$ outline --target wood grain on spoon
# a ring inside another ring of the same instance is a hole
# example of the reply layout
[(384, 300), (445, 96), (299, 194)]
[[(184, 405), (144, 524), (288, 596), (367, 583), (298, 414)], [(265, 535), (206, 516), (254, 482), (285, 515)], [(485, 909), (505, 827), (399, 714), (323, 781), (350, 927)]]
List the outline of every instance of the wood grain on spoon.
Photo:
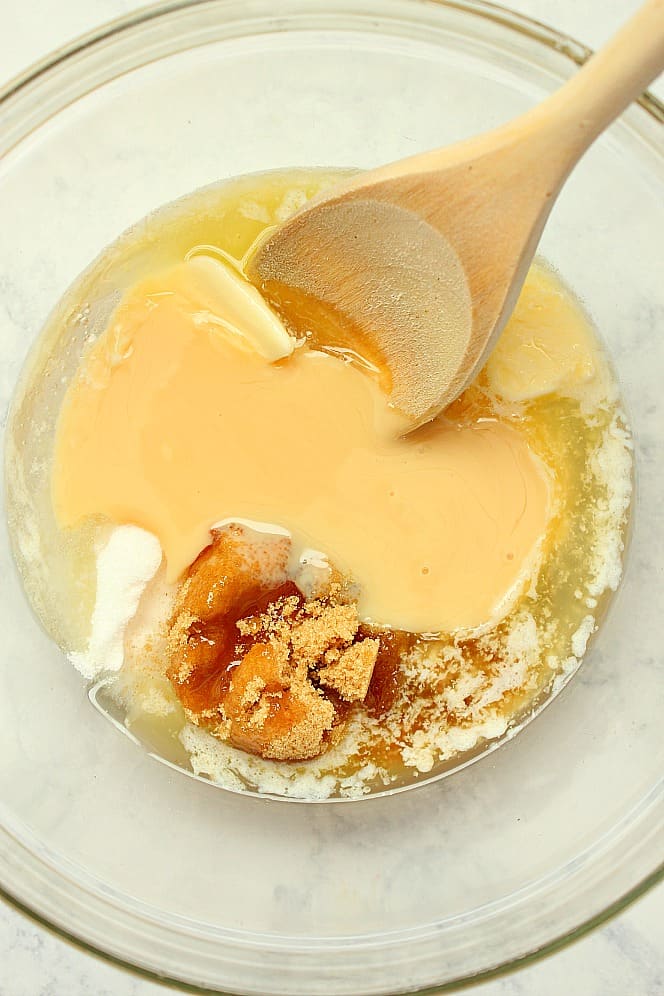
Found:
[(556, 195), (578, 159), (599, 134), (664, 69), (664, 0), (648, 0), (622, 30), (552, 97), (519, 118), (487, 134), (357, 175), (308, 205), (263, 240), (247, 265), (248, 276), (297, 333), (314, 333), (321, 344), (349, 350), (376, 366), (383, 374), (390, 401), (412, 419), (414, 427), (433, 417), (464, 389), (485, 360), (514, 305)]

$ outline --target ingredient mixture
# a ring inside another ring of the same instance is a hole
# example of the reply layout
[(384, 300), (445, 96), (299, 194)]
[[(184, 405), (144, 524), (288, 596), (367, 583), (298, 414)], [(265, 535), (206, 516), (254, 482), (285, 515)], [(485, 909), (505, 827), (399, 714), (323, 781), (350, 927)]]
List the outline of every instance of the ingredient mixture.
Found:
[[(610, 592), (618, 585), (631, 476), (630, 446), (613, 377), (583, 310), (551, 271), (538, 262), (528, 277), (518, 306), (487, 365), (469, 389), (441, 417), (409, 436), (407, 419), (386, 404), (383, 373), (370, 358), (321, 338), (319, 328), (288, 330), (243, 275), (256, 238), (336, 178), (335, 173), (292, 172), (238, 180), (194, 194), (125, 235), (80, 280), (51, 322), (30, 377), (67, 355), (62, 392), (22, 421), (47, 456), (17, 475), (13, 504), (18, 558), (36, 607), (81, 672), (124, 711), (126, 726), (153, 749), (228, 787), (304, 797), (357, 796), (459, 763), (528, 717), (576, 669)], [(25, 392), (24, 405), (35, 405), (35, 390)]]
[(242, 280), (212, 258), (198, 256), (137, 284), (124, 298), (108, 329), (91, 350), (75, 378), (62, 411), (55, 452), (54, 501), (59, 523), (68, 529), (91, 515), (137, 524), (158, 536), (165, 554), (169, 581), (176, 580), (208, 542), (212, 523), (228, 516), (277, 523), (305, 545), (319, 548), (341, 569), (361, 582), (360, 612), (375, 622), (419, 632), (478, 626), (492, 620), (532, 560), (551, 513), (548, 473), (521, 433), (498, 419), (438, 419), (411, 439), (398, 436), (409, 423), (388, 407), (378, 384), (366, 372), (330, 353), (289, 343), (292, 355), (272, 363), (256, 348), (255, 326), (230, 332), (215, 317), (224, 314), (228, 282)]

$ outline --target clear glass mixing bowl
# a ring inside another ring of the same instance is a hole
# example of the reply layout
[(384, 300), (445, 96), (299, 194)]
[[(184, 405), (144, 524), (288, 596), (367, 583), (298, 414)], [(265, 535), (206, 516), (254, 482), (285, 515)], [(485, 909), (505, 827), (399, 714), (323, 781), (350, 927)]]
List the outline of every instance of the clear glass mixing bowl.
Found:
[[(127, 965), (184, 984), (233, 993), (364, 994), (445, 989), (552, 949), (611, 914), (659, 878), (663, 854), (661, 622), (664, 525), (661, 508), (663, 310), (661, 233), (664, 228), (662, 107), (645, 98), (598, 142), (569, 181), (544, 234), (542, 251), (585, 302), (615, 358), (635, 435), (637, 486), (630, 553), (622, 588), (579, 674), (533, 724), (490, 756), (444, 780), (399, 795), (343, 806), (298, 806), (222, 793), (154, 761), (91, 708), (84, 684), (37, 625), (27, 605), (3, 534), (0, 693), (0, 878), (5, 896), (61, 933)], [(280, 0), (278, 15), (271, 0), (209, 0), (151, 8), (89, 36), (35, 68), (0, 95), (0, 396), (3, 418), (24, 358), (51, 307), (82, 268), (130, 223), (163, 203), (224, 176), (288, 165), (370, 166), (483, 131), (524, 110), (561, 84), (588, 54), (574, 42), (498, 7), (482, 3), (405, 0)]]

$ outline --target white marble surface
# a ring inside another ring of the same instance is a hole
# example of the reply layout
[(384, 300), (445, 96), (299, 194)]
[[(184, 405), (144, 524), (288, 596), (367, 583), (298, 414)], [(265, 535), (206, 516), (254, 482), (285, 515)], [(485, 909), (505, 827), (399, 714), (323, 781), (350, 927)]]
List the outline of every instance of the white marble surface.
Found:
[[(507, 977), (482, 984), (472, 991), (481, 996), (555, 996), (562, 992), (582, 996), (664, 996), (664, 886), (660, 886), (616, 919), (564, 951)], [(10, 908), (0, 905), (0, 996), (152, 996), (169, 991), (157, 984), (139, 979), (71, 947)], [(76, 35), (138, 6), (133, 0), (33, 0), (15, 5), (6, 0), (0, 4), (0, 83), (26, 68), (29, 64)], [(637, 4), (637, 0), (556, 0), (512, 0), (513, 7), (542, 21), (551, 23), (591, 46), (599, 44)], [(660, 80), (656, 91), (664, 97), (664, 86)]]

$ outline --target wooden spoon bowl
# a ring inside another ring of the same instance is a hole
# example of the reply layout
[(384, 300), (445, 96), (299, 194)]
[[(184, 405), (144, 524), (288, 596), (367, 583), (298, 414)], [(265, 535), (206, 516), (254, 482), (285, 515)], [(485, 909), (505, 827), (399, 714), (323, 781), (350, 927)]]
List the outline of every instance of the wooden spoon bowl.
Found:
[(553, 203), (568, 174), (590, 144), (664, 67), (664, 0), (649, 0), (620, 32), (559, 91), (523, 116), (485, 135), (360, 174), (309, 204), (264, 238), (249, 262), (246, 273), (294, 331), (314, 335), (317, 342), (353, 353), (380, 370), (391, 403), (410, 417), (413, 428), (432, 418), (463, 391), (486, 359), (513, 308)]

